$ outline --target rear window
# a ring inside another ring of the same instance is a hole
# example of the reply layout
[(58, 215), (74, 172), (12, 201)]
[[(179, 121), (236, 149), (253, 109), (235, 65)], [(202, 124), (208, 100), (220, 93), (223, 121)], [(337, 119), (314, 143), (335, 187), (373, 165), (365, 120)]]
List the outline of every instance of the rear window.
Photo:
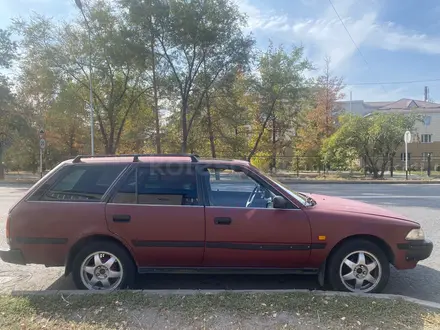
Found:
[(74, 165), (63, 168), (55, 183), (49, 189), (42, 187), (46, 192), (37, 191), (31, 200), (58, 201), (100, 201), (109, 188), (126, 166), (118, 164), (107, 164), (105, 165)]

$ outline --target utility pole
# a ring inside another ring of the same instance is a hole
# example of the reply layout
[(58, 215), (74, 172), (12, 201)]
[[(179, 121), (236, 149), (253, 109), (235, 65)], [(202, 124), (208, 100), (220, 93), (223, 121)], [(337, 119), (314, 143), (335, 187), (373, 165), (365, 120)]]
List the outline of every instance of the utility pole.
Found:
[(40, 150), (39, 158), (40, 166), (39, 165), (40, 178), (44, 177), (43, 176), (43, 152), (46, 146), (45, 133), (46, 132), (42, 129), (40, 129), (39, 134), (39, 138), (40, 138), (39, 142)]
[(92, 51), (91, 34), (91, 30), (86, 16), (84, 12), (83, 7), (81, 0), (75, 0), (75, 2), (77, 6), (81, 12), (82, 15), (86, 24), (88, 32), (89, 50), (89, 99), (90, 97), (89, 104), (90, 115), (91, 135), (91, 155), (94, 156), (94, 115), (93, 100), (92, 77)]
[(424, 101), (427, 102), (429, 98), (429, 90), (428, 86), (425, 86), (424, 89)]

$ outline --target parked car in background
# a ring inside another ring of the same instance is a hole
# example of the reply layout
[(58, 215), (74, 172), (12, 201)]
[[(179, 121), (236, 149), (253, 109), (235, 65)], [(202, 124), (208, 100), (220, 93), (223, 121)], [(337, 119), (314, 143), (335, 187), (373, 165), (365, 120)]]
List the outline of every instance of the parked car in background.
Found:
[(134, 286), (135, 274), (186, 272), (200, 273), (267, 274), (306, 274), (317, 276), (321, 284), (327, 281), (334, 290), (369, 292), (381, 292), (389, 280), (390, 264), (399, 269), (410, 269), (415, 267), (418, 261), (429, 258), (434, 245), (426, 239), (419, 224), (401, 215), (364, 203), (316, 194), (305, 194), (291, 190), (244, 161), (201, 159), (194, 155), (126, 155), (101, 157), (80, 156), (62, 163), (40, 180), (9, 212), (6, 233), (10, 249), (0, 252), (0, 258), (6, 262), (20, 264), (43, 264), (49, 267), (64, 266), (66, 275), (71, 273), (77, 288), (92, 290), (112, 290)]

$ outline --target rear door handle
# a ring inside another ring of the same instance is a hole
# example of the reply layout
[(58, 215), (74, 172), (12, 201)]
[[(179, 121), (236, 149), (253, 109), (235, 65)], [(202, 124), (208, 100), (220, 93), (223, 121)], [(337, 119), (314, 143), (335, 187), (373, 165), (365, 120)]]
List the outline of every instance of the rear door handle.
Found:
[(232, 221), (232, 219), (228, 217), (218, 217), (214, 218), (214, 223), (218, 225), (230, 225)]
[(131, 216), (129, 215), (113, 215), (113, 221), (116, 222), (130, 222), (131, 218)]

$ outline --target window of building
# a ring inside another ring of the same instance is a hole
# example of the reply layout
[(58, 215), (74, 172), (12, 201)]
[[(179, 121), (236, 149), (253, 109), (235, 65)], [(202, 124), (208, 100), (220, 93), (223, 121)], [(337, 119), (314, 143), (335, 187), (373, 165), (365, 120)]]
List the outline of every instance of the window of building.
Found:
[(432, 117), (430, 116), (424, 116), (423, 121), (424, 119), (424, 124), (425, 126), (429, 126), (431, 122)]
[[(49, 189), (40, 197), (38, 197), (39, 200), (52, 201), (64, 201), (95, 202), (100, 201), (103, 196), (115, 180), (126, 166), (118, 164), (116, 165), (78, 165), (68, 166), (61, 170), (60, 176), (54, 185)], [(39, 196), (38, 192), (35, 196)]]
[(187, 166), (165, 166), (163, 167), (140, 167), (136, 170), (132, 171), (127, 178), (118, 189), (111, 203), (132, 204), (165, 205), (199, 205), (195, 169)]
[(432, 134), (422, 134), (421, 137), (421, 142), (424, 143), (431, 143), (432, 141)]
[[(405, 152), (401, 153), (401, 161), (405, 161), (406, 159), (405, 155), (407, 154), (403, 153)], [(412, 160), (411, 159), (411, 153), (408, 153), (408, 161)]]

